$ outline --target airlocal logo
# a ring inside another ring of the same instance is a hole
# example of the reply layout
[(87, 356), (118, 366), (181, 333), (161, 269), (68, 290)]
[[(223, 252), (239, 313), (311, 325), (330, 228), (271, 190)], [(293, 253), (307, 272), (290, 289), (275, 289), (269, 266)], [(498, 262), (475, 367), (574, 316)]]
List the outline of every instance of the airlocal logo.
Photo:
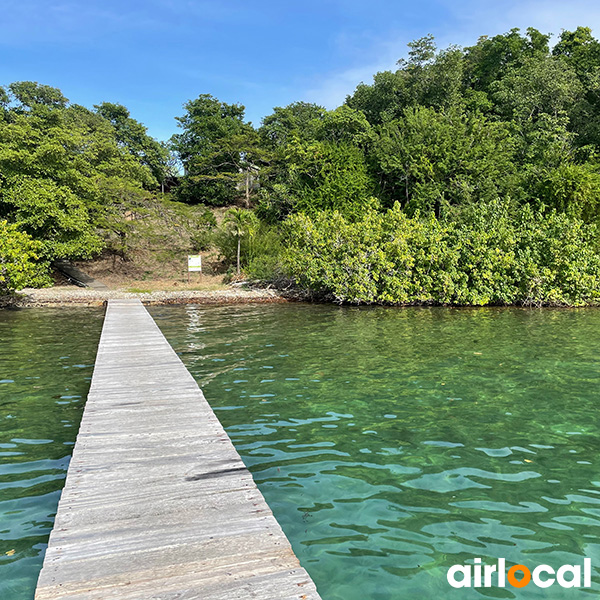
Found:
[(540, 588), (547, 588), (555, 584), (565, 588), (591, 588), (591, 558), (585, 558), (583, 562), (583, 586), (582, 582), (582, 569), (580, 565), (563, 565), (556, 570), (548, 565), (539, 565), (531, 570), (524, 565), (518, 564), (511, 567), (506, 572), (506, 560), (501, 557), (496, 565), (483, 565), (481, 558), (474, 558), (474, 565), (454, 565), (448, 570), (447, 577), (448, 583), (455, 588), (506, 587), (507, 583), (516, 588), (522, 588), (531, 583)]

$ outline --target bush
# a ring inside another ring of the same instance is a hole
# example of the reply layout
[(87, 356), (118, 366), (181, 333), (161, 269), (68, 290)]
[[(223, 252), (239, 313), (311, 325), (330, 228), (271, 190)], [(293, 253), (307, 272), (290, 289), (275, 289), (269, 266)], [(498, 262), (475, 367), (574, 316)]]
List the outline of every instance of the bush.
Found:
[(4, 294), (30, 286), (39, 287), (50, 283), (48, 275), (48, 263), (38, 262), (38, 253), (43, 245), (39, 242), (35, 241), (28, 235), (18, 230), (16, 226), (0, 220), (0, 293)]
[(279, 256), (276, 254), (268, 254), (266, 255), (256, 257), (250, 260), (244, 271), (248, 278), (252, 280), (258, 280), (264, 282), (275, 282), (281, 275)]
[(196, 251), (203, 251), (207, 250), (212, 246), (213, 238), (213, 231), (217, 225), (216, 220), (212, 212), (207, 207), (194, 222), (195, 229), (190, 236), (190, 241)]
[(12, 221), (18, 224), (19, 228), (38, 240), (43, 241), (39, 251), (42, 256), (50, 260), (65, 258), (78, 259), (86, 259), (98, 254), (102, 248), (102, 241), (96, 232), (89, 211), (84, 202), (67, 187), (58, 185), (50, 179), (38, 179), (25, 176), (19, 176), (8, 179), (0, 197), (0, 210), (9, 214)]
[(244, 271), (249, 279), (257, 279), (263, 281), (274, 281), (281, 275), (280, 262), (280, 258), (282, 250), (280, 234), (276, 228), (262, 223), (249, 240), (248, 251), (248, 261)]
[[(251, 279), (270, 280), (274, 279), (278, 271), (279, 258), (281, 253), (281, 243), (280, 236), (276, 228), (254, 218), (242, 227), (242, 234), (239, 238), (240, 244), (241, 265), (245, 275)], [(228, 267), (236, 265), (238, 236), (235, 230), (226, 224), (215, 231), (214, 242), (225, 262)]]
[(301, 286), (331, 297), (339, 302), (405, 304), (415, 303), (473, 305), (497, 304), (548, 305), (581, 305), (598, 303), (600, 299), (600, 264), (595, 227), (563, 214), (553, 213), (543, 215), (525, 207), (515, 216), (510, 215), (508, 203), (494, 202), (471, 208), (453, 220), (440, 221), (432, 217), (406, 216), (397, 204), (385, 214), (370, 210), (360, 221), (351, 222), (338, 213), (321, 213), (312, 217), (300, 214), (289, 217), (285, 224), (284, 271)]
[(314, 214), (322, 210), (336, 210), (350, 218), (356, 218), (378, 201), (372, 197), (375, 190), (375, 182), (369, 171), (365, 155), (361, 149), (348, 142), (319, 141), (305, 142), (295, 138), (279, 152), (274, 169), (278, 173), (273, 183), (268, 183), (260, 190), (257, 211), (262, 219), (273, 222), (295, 212)]

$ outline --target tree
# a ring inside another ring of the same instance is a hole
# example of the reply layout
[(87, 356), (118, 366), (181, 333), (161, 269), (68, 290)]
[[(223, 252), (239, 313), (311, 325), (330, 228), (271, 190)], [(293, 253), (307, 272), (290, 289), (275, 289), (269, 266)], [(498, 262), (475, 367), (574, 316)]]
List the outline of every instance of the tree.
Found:
[(417, 70), (423, 68), (434, 59), (436, 52), (436, 46), (433, 34), (428, 34), (423, 37), (408, 43), (409, 51), (409, 57), (408, 61), (401, 60), (397, 62), (401, 65), (407, 65), (409, 70)]
[[(259, 162), (261, 154), (258, 136), (250, 124), (244, 121), (244, 107), (238, 104), (228, 105), (207, 94), (203, 94), (196, 99), (185, 103), (186, 114), (176, 118), (183, 132), (172, 137), (171, 141), (172, 147), (177, 153), (183, 165), (185, 173), (178, 191), (180, 198), (186, 202), (219, 205), (231, 203), (239, 194), (239, 185), (244, 187), (250, 172), (256, 166), (253, 161)], [(249, 205), (249, 190), (245, 197)]]
[(275, 107), (273, 113), (263, 119), (259, 132), (264, 142), (273, 148), (285, 146), (295, 138), (308, 141), (314, 139), (315, 128), (327, 112), (324, 108), (313, 103), (301, 102), (295, 102), (285, 107)]
[(17, 105), (16, 109), (20, 112), (32, 109), (37, 106), (45, 106), (51, 108), (62, 108), (66, 107), (69, 101), (58, 88), (29, 81), (13, 82), (8, 86), (13, 99)]
[(371, 204), (375, 185), (369, 173), (364, 154), (357, 146), (344, 141), (336, 143), (325, 141), (303, 142), (296, 140), (286, 147), (285, 160), (285, 181), (287, 188), (295, 198), (294, 211), (309, 212), (338, 210), (344, 215), (352, 218), (360, 214), (364, 207)]
[(537, 201), (539, 210), (553, 209), (561, 213), (590, 222), (598, 222), (600, 218), (600, 172), (597, 164), (590, 163), (578, 164), (564, 159), (560, 164), (543, 166), (528, 171), (531, 175), (530, 184), (532, 195)]
[(146, 127), (131, 117), (128, 109), (119, 104), (105, 102), (95, 106), (96, 112), (114, 126), (116, 141), (123, 146), (136, 158), (139, 163), (148, 167), (151, 171), (157, 185), (163, 183), (167, 175), (168, 150), (156, 140), (148, 135)]
[(345, 105), (343, 105), (331, 111), (326, 111), (314, 126), (314, 138), (321, 141), (336, 143), (350, 143), (358, 146), (368, 144), (371, 127), (363, 112)]
[(149, 168), (141, 163), (117, 140), (114, 127), (100, 115), (81, 106), (69, 104), (59, 90), (31, 82), (21, 82), (11, 85), (5, 94), (4, 113), (0, 121), (0, 218), (6, 219), (41, 242), (40, 254), (47, 262), (59, 258), (87, 258), (100, 251), (104, 243), (98, 228), (121, 230), (123, 205), (143, 201), (144, 195), (143, 186), (149, 186), (153, 179)]
[(459, 105), (464, 101), (464, 53), (460, 48), (453, 46), (438, 52), (432, 34), (409, 43), (409, 58), (397, 61), (399, 68), (394, 72), (386, 71), (375, 74), (372, 87), (361, 83), (352, 96), (347, 97), (346, 104), (351, 107), (362, 111), (371, 125), (386, 123), (401, 118), (405, 108), (423, 106), (444, 109)]
[(475, 46), (465, 48), (465, 54), (466, 68), (465, 73), (468, 85), (474, 89), (486, 92), (492, 82), (500, 80), (509, 69), (521, 66), (524, 60), (530, 58), (547, 56), (549, 52), (549, 44), (550, 35), (543, 34), (533, 28), (528, 28), (524, 37), (518, 28), (513, 28), (509, 32), (491, 37), (481, 36)]
[(406, 78), (402, 76), (400, 72), (385, 71), (374, 74), (372, 86), (364, 83), (359, 84), (353, 94), (346, 98), (346, 104), (351, 108), (362, 111), (371, 125), (377, 125), (399, 117), (403, 109), (408, 103), (409, 94), (407, 88)]
[(17, 226), (0, 219), (0, 294), (4, 294), (30, 286), (38, 286), (48, 283), (48, 279), (44, 274), (44, 265), (38, 262), (41, 244), (25, 233), (18, 230)]
[(388, 205), (397, 200), (410, 215), (418, 211), (426, 213), (434, 212), (438, 218), (448, 207), (473, 202), (489, 201), (517, 191), (518, 181), (514, 159), (515, 143), (506, 124), (492, 122), (479, 115), (469, 115), (457, 109), (446, 112), (440, 112), (430, 108), (420, 107), (406, 110), (403, 118), (383, 125), (377, 131), (378, 135), (373, 143), (373, 154), (377, 168), (381, 175), (380, 190)]
[(559, 41), (554, 47), (552, 53), (577, 74), (584, 88), (583, 97), (572, 108), (569, 112), (571, 130), (578, 133), (574, 143), (578, 146), (594, 145), (597, 150), (600, 146), (600, 42), (593, 37), (590, 27), (577, 27), (575, 31), (562, 31)]
[(520, 66), (508, 70), (502, 78), (490, 84), (489, 88), (496, 105), (496, 109), (505, 119), (523, 122), (537, 120), (542, 113), (554, 117), (567, 116), (572, 108), (582, 97), (583, 87), (573, 69), (563, 59), (556, 59), (549, 57), (524, 58)]
[(241, 271), (241, 240), (243, 236), (251, 235), (253, 228), (257, 225), (257, 220), (255, 216), (251, 211), (238, 208), (232, 208), (227, 211), (225, 218), (225, 223), (226, 227), (234, 236), (237, 242), (237, 249), (236, 272), (239, 277)]
[(589, 78), (600, 65), (600, 42), (593, 37), (591, 28), (579, 26), (575, 31), (562, 30), (559, 41), (552, 50), (552, 54), (557, 57), (563, 57), (566, 61), (577, 73), (584, 83)]
[(89, 258), (100, 251), (102, 247), (102, 241), (96, 232), (92, 224), (89, 211), (82, 199), (77, 197), (68, 187), (57, 185), (54, 181), (47, 179), (40, 179), (24, 176), (17, 176), (7, 180), (7, 185), (1, 197), (1, 206), (3, 210), (19, 228), (41, 242), (39, 249), (41, 255), (48, 260), (67, 258)]

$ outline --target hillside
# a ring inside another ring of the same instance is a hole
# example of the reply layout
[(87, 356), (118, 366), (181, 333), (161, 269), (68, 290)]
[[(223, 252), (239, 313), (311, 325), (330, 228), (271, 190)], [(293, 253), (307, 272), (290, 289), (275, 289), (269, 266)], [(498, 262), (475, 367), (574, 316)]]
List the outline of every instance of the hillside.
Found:
[[(120, 234), (107, 233), (107, 245), (101, 255), (89, 260), (75, 262), (83, 271), (106, 284), (109, 288), (130, 291), (180, 290), (213, 290), (225, 288), (229, 276), (221, 254), (212, 243), (211, 235), (216, 226), (223, 221), (224, 208), (214, 208), (209, 210), (202, 206), (191, 206), (155, 197), (149, 199), (137, 209), (127, 211), (124, 217), (125, 226)], [(203, 271), (198, 273), (187, 273), (187, 258), (189, 254), (201, 254)], [(56, 281), (59, 285), (63, 278), (57, 273)]]

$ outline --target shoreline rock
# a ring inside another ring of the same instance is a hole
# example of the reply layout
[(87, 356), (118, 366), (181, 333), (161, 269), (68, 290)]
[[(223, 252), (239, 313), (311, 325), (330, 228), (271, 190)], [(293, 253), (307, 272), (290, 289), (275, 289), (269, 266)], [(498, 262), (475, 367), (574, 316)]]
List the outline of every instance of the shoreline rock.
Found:
[(194, 290), (139, 292), (128, 292), (117, 290), (99, 290), (85, 289), (73, 286), (62, 286), (58, 287), (35, 289), (27, 288), (10, 296), (0, 297), (0, 308), (64, 307), (95, 307), (104, 305), (108, 299), (127, 298), (133, 298), (141, 300), (143, 304), (153, 305), (186, 304), (268, 303), (283, 302), (290, 301), (271, 289), (244, 289), (236, 288), (210, 291)]

